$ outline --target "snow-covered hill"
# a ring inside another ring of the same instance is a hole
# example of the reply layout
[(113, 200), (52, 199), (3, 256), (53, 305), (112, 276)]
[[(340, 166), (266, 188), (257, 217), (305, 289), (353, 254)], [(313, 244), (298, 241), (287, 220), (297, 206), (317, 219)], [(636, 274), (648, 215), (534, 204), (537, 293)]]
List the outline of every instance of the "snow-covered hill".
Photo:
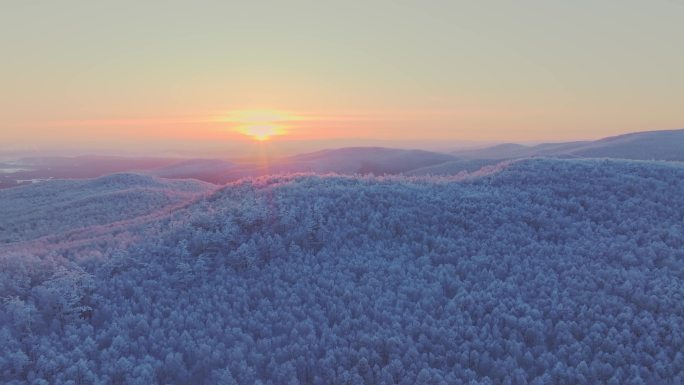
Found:
[(65, 232), (128, 220), (149, 214), (155, 214), (186, 203), (194, 198), (215, 188), (215, 186), (207, 183), (193, 180), (163, 180), (136, 174), (113, 174), (95, 179), (75, 180), (55, 180), (9, 189), (0, 189), (0, 244), (28, 240), (47, 235), (56, 236)]
[[(140, 240), (115, 249), (99, 239), (79, 248), (99, 255), (98, 259), (78, 259), (39, 251), (49, 243), (21, 250), (0, 247), (0, 297), (4, 298), (0, 321), (0, 379), (2, 383), (181, 384), (675, 384), (684, 382), (684, 168), (680, 163), (655, 162), (533, 159), (503, 164), (477, 176), (423, 177), (280, 176), (246, 180), (228, 185), (136, 228)], [(31, 194), (22, 205), (37, 204), (33, 217), (47, 216), (63, 197)], [(102, 185), (96, 180), (41, 186), (68, 192), (68, 184), (90, 197)], [(69, 211), (65, 218), (72, 222), (89, 221), (87, 213)], [(104, 198), (98, 208), (105, 213), (122, 209)], [(0, 195), (4, 207), (12, 206), (6, 195)], [(35, 236), (29, 227), (19, 239)], [(160, 182), (144, 178), (142, 185)]]
[(411, 176), (424, 176), (428, 175), (433, 176), (453, 176), (462, 173), (471, 173), (479, 170), (485, 167), (495, 165), (503, 161), (500, 159), (459, 159), (424, 167), (414, 169), (403, 172), (404, 175)]
[(508, 143), (482, 149), (458, 151), (450, 154), (413, 149), (414, 150), (378, 147), (350, 147), (324, 150), (280, 158), (271, 158), (266, 152), (258, 158), (226, 160), (222, 159), (140, 158), (93, 156), (36, 158), (25, 158), (0, 164), (0, 189), (51, 179), (64, 178), (90, 178), (117, 172), (132, 172), (172, 179), (183, 179), (190, 178), (217, 184), (223, 184), (244, 178), (278, 174), (299, 173), (362, 175), (453, 175), (463, 171), (471, 172), (480, 167), (492, 165), (504, 160), (538, 157), (581, 158), (614, 158), (619, 159), (684, 161), (684, 130), (670, 130), (632, 133), (598, 140), (558, 143), (548, 143), (532, 146)]

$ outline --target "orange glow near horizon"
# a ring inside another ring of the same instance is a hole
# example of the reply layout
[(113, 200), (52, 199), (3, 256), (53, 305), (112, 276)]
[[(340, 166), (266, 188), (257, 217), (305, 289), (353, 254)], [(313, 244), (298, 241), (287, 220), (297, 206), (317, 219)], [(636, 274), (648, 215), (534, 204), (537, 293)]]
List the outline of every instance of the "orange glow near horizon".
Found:
[[(112, 153), (173, 154), (239, 157), (262, 145), (270, 153), (295, 153), (350, 146), (376, 146), (445, 150), (507, 142), (522, 144), (590, 140), (632, 132), (682, 128), (684, 124), (684, 74), (684, 50), (679, 49), (684, 31), (684, 1), (628, 1), (617, 7), (611, 2), (497, 2), (496, 13), (488, 2), (429, 1), (374, 1), (305, 2), (213, 1), (199, 7), (188, 1), (98, 2), (76, 1), (5, 1), (0, 13), (2, 60), (0, 76), (0, 155), (28, 152), (35, 146), (68, 154)], [(161, 20), (157, 3), (165, 5)]]
[(271, 139), (272, 137), (287, 134), (288, 128), (292, 128), (285, 123), (301, 119), (290, 113), (277, 110), (265, 109), (251, 109), (249, 110), (241, 110), (233, 111), (225, 117), (218, 119), (220, 121), (235, 124), (234, 131), (240, 133), (258, 141), (265, 141)]
[(249, 136), (253, 139), (259, 141), (265, 141), (276, 135), (281, 135), (285, 133), (283, 127), (279, 125), (271, 123), (251, 123), (238, 128), (238, 132), (242, 133)]

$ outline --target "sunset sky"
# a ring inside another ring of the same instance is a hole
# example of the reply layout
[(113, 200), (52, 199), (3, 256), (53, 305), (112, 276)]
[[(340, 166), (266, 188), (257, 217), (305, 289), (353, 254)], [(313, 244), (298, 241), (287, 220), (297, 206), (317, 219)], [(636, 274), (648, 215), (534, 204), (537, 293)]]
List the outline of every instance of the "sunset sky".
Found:
[(463, 143), (503, 141), (529, 142), (592, 139), (626, 132), (684, 127), (684, 2), (679, 0), (625, 1), (293, 1), (61, 1), (11, 0), (0, 4), (0, 152), (18, 150), (121, 153), (240, 154), (241, 149), (267, 142), (273, 151), (294, 152), (322, 147), (368, 144), (425, 147)]

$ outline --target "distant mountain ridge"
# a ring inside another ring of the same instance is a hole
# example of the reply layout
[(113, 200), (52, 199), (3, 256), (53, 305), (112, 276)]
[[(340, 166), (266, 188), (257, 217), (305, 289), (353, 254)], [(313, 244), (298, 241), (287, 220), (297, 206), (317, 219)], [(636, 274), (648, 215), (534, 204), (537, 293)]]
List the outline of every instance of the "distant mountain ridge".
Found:
[(0, 164), (0, 188), (49, 179), (81, 179), (101, 176), (116, 172), (136, 172), (169, 179), (194, 179), (217, 184), (223, 184), (243, 178), (268, 175), (298, 173), (362, 175), (392, 175), (401, 174), (413, 176), (438, 175), (453, 175), (462, 172), (470, 172), (506, 160), (536, 157), (577, 158), (615, 158), (619, 159), (684, 161), (684, 129), (675, 130), (639, 132), (604, 138), (599, 140), (547, 143), (531, 146), (512, 143), (506, 143), (480, 149), (455, 151), (450, 154), (416, 149), (402, 149), (382, 147), (347, 147), (335, 149), (328, 149), (265, 161), (240, 162), (222, 159), (138, 158), (91, 156), (39, 158), (26, 158), (13, 163)]
[(531, 146), (511, 143), (507, 143), (475, 150), (456, 151), (452, 153), (457, 156), (472, 159), (506, 159), (545, 156), (550, 157), (583, 157), (594, 158), (599, 157), (641, 160), (665, 160), (684, 161), (684, 129), (676, 130), (651, 131), (631, 133), (609, 137), (593, 141), (583, 141), (552, 143), (547, 143)]
[(422, 150), (410, 150), (379, 147), (348, 147), (339, 149), (321, 151), (293, 156), (289, 159), (293, 164), (290, 168), (300, 171), (327, 172), (361, 174), (394, 174), (458, 159), (452, 155)]

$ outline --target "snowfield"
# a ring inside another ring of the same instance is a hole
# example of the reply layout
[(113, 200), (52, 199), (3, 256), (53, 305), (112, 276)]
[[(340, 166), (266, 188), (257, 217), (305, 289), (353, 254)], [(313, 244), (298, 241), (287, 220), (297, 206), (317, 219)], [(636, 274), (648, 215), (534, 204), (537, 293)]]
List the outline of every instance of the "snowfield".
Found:
[(259, 384), (684, 384), (684, 164), (673, 162), (533, 159), (514, 162), (457, 177), (373, 177), (294, 175), (245, 179), (217, 189), (199, 182), (161, 180), (137, 175), (118, 175), (84, 181), (55, 181), (0, 191), (0, 382), (4, 384)]

